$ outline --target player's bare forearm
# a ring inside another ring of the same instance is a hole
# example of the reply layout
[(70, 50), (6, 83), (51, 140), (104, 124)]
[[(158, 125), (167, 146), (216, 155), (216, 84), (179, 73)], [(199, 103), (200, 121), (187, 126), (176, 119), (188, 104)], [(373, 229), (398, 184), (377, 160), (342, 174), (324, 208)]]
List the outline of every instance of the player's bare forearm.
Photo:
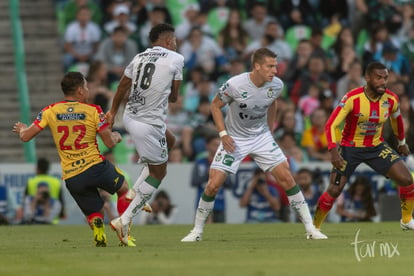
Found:
[(219, 97), (215, 96), (213, 100), (210, 107), (212, 116), (217, 129), (219, 132), (225, 130), (224, 119), (223, 114), (221, 110), (221, 108), (225, 106), (225, 103), (220, 100)]
[(41, 129), (34, 124), (31, 124), (28, 128), (26, 124), (19, 122), (18, 122), (14, 124), (12, 131), (18, 134), (19, 134), (20, 139), (24, 142), (28, 142), (29, 141), (38, 134), (41, 130)]
[(127, 93), (131, 87), (132, 81), (132, 80), (124, 75), (123, 75), (118, 86), (116, 93), (113, 99), (111, 107), (110, 112), (115, 116), (118, 111), (119, 107), (121, 103), (124, 100)]
[(273, 127), (274, 129), (276, 119), (277, 101), (275, 100), (269, 108), (267, 114), (267, 121), (270, 131), (273, 132)]
[(169, 96), (169, 102), (175, 103), (177, 100), (179, 92), (181, 81), (179, 80), (173, 80), (172, 83), (171, 88), (171, 92)]

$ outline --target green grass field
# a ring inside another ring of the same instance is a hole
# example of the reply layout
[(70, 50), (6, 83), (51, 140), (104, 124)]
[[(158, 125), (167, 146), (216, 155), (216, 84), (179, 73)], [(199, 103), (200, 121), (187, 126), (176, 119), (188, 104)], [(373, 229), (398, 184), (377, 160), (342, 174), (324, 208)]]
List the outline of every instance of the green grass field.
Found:
[[(413, 275), (412, 265), (414, 256), (414, 232), (402, 232), (397, 221), (387, 223), (363, 223), (325, 224), (323, 231), (329, 236), (329, 240), (306, 240), (302, 224), (261, 224), (247, 225), (221, 224), (207, 225), (202, 242), (196, 243), (181, 243), (180, 239), (192, 228), (188, 225), (160, 226), (134, 226), (132, 233), (137, 238), (137, 247), (118, 247), (118, 241), (114, 232), (106, 225), (106, 229), (109, 242), (107, 248), (95, 248), (92, 242), (92, 232), (86, 225), (72, 226), (8, 226), (0, 227), (0, 275), (28, 275), (32, 276), (45, 275), (110, 275), (114, 276), (137, 275), (274, 275)], [(359, 229), (359, 234), (356, 255), (354, 242)]]

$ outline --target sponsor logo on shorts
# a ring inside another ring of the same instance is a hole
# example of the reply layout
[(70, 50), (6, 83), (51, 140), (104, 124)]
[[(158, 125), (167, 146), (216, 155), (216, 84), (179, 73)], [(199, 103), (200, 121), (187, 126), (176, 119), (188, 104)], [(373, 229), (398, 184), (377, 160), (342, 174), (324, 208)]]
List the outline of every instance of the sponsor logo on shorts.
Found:
[(233, 156), (226, 154), (225, 153), (222, 163), (227, 166), (231, 166), (233, 163), (235, 159)]

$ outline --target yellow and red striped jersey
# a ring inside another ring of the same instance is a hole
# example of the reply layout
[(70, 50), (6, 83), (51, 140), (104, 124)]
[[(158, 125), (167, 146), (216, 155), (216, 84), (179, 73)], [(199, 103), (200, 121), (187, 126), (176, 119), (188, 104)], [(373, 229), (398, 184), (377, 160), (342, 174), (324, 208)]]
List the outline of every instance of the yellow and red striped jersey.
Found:
[(97, 132), (101, 131), (108, 126), (105, 116), (100, 106), (96, 105), (83, 103), (75, 101), (62, 101), (50, 105), (44, 108), (38, 115), (34, 122), (41, 130), (49, 126), (61, 161), (62, 173), (62, 178), (65, 179), (75, 176), (92, 166), (99, 163), (104, 159), (99, 151), (96, 139)]
[(330, 116), (325, 127), (327, 135), (328, 145), (328, 149), (335, 148), (339, 139), (335, 131), (344, 121), (340, 145), (351, 147), (372, 147), (377, 145), (384, 141), (382, 134), (384, 123), (390, 118), (393, 131), (399, 140), (404, 140), (404, 132), (403, 121), (399, 107), (399, 99), (397, 95), (387, 89), (380, 99), (374, 102), (368, 98), (364, 91), (364, 87), (360, 87), (350, 91), (346, 94)]

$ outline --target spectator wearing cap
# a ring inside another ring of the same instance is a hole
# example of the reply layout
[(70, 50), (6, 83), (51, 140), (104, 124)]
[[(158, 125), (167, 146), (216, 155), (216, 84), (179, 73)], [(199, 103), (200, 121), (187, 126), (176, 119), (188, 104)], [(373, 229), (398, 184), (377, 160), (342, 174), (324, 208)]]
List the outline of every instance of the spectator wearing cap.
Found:
[(411, 71), (410, 64), (408, 60), (391, 41), (387, 41), (383, 46), (382, 50), (375, 53), (373, 59), (384, 64), (389, 70), (394, 71), (405, 84), (408, 84), (409, 80), (410, 72)]
[(105, 32), (109, 35), (113, 32), (115, 28), (119, 26), (123, 26), (127, 31), (129, 35), (133, 33), (137, 30), (137, 27), (135, 23), (130, 20), (130, 11), (128, 6), (124, 4), (120, 4), (116, 6), (115, 6), (113, 10), (113, 18), (110, 22), (105, 23), (103, 27)]

